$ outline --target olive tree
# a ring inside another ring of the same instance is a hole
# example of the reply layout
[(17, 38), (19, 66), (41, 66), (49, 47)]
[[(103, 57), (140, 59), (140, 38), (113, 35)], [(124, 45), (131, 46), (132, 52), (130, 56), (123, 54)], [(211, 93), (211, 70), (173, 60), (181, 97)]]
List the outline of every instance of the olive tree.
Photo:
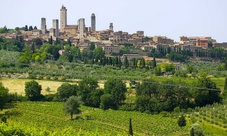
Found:
[(199, 124), (195, 123), (195, 125), (194, 123), (190, 129), (190, 136), (204, 136), (203, 130), (202, 129)]
[(82, 100), (81, 102), (81, 97), (75, 96), (70, 96), (66, 101), (64, 104), (64, 108), (62, 109), (66, 112), (64, 113), (70, 113), (71, 117), (71, 121), (73, 118), (73, 114), (77, 114), (81, 113), (81, 110), (79, 108), (81, 104), (83, 104)]

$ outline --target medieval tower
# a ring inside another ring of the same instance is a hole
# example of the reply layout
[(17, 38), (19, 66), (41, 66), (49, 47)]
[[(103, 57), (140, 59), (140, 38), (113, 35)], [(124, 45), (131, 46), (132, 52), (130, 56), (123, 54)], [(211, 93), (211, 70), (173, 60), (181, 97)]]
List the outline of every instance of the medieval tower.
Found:
[(85, 19), (84, 18), (80, 18), (78, 21), (78, 27), (80, 34), (80, 38), (84, 38), (83, 37), (85, 30)]
[(46, 18), (41, 18), (41, 28), (42, 34), (46, 34)]
[(65, 8), (63, 4), (62, 7), (60, 10), (60, 31), (63, 32), (65, 27), (67, 26), (67, 11), (66, 6)]
[(59, 36), (59, 23), (58, 19), (53, 19), (53, 23), (52, 21), (53, 25), (52, 23), (53, 29), (55, 29), (54, 36), (57, 36), (55, 37)]
[(92, 13), (91, 18), (91, 31), (96, 31), (96, 18), (94, 13)]
[(110, 23), (109, 30), (113, 31), (113, 23)]

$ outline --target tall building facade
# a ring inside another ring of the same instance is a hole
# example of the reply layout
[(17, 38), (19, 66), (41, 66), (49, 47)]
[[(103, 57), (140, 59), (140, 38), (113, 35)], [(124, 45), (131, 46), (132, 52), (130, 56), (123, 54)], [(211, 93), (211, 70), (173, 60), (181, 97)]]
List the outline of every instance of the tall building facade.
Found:
[(42, 34), (46, 34), (46, 18), (41, 18), (41, 30)]
[(96, 31), (96, 17), (94, 13), (92, 13), (91, 18), (91, 31)]
[(62, 31), (63, 32), (65, 27), (67, 26), (67, 11), (66, 6), (65, 8), (63, 4), (62, 7), (60, 10), (60, 31)]
[(84, 18), (80, 18), (78, 21), (78, 27), (80, 34), (80, 38), (84, 38), (83, 37), (85, 30), (85, 19)]
[(113, 23), (110, 23), (109, 30), (113, 31)]
[(53, 19), (53, 20), (52, 24), (53, 22), (52, 26), (54, 30), (55, 28), (54, 36), (59, 36), (59, 23), (58, 19)]

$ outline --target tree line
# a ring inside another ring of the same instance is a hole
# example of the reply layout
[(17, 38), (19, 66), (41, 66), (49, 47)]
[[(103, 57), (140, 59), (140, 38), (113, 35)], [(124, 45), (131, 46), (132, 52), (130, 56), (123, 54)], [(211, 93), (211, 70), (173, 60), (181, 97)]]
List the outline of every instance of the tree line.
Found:
[[(64, 83), (58, 88), (56, 94), (49, 94), (44, 97), (41, 93), (42, 87), (35, 81), (25, 82), (25, 92), (27, 100), (36, 101), (42, 100), (47, 101), (59, 101), (66, 102), (70, 96), (76, 96), (81, 97), (81, 101), (85, 104), (83, 105), (104, 109), (102, 110), (111, 109), (136, 110), (142, 112), (149, 112), (174, 111), (176, 108), (181, 109), (186, 109), (193, 108), (199, 106), (204, 106), (208, 104), (212, 104), (215, 102), (220, 102), (225, 97), (220, 97), (220, 89), (216, 87), (216, 84), (209, 79), (204, 77), (198, 79), (195, 82), (193, 87), (186, 84), (182, 82), (181, 83), (177, 83), (170, 80), (161, 83), (157, 82), (152, 79), (145, 80), (140, 83), (136, 84), (136, 100), (131, 103), (125, 102), (126, 98), (126, 94), (127, 90), (126, 85), (122, 80), (113, 78), (108, 79), (104, 84), (104, 88), (100, 88), (96, 79), (90, 77), (86, 77), (80, 81), (76, 84)], [(3, 93), (1, 98), (8, 98), (3, 96), (8, 93), (8, 89), (4, 88), (2, 84), (0, 84), (1, 93)], [(0, 101), (5, 103), (8, 101)], [(4, 107), (4, 104), (0, 104)]]
[(136, 91), (136, 99), (135, 103), (136, 105), (136, 109), (142, 112), (149, 112), (174, 111), (175, 108), (184, 109), (193, 108), (197, 106), (204, 106), (208, 104), (212, 104), (215, 102), (221, 102), (220, 93), (221, 92), (219, 88), (217, 88), (215, 83), (213, 82), (208, 78), (203, 77), (198, 79), (194, 82), (194, 86), (190, 86), (185, 83), (181, 82), (182, 83), (176, 83), (170, 80), (171, 81), (167, 81), (160, 83), (159, 83), (151, 79), (143, 81), (142, 83), (137, 86)]

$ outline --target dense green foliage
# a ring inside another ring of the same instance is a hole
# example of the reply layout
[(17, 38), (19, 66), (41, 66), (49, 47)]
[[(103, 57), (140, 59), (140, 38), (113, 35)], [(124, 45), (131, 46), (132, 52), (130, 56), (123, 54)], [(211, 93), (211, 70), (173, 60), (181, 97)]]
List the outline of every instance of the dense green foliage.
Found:
[(74, 85), (67, 83), (65, 83), (61, 85), (57, 90), (57, 96), (59, 97), (61, 101), (64, 101), (71, 96), (74, 96), (72, 95), (76, 96), (77, 95), (78, 87), (76, 84)]
[(98, 81), (90, 77), (85, 77), (87, 78), (81, 79), (83, 80), (79, 82), (79, 90), (77, 94), (82, 97), (82, 101), (86, 104), (84, 105), (94, 105), (91, 102), (90, 98), (96, 94), (94, 93), (93, 93), (96, 89), (98, 86)]
[(185, 126), (186, 126), (186, 120), (184, 115), (181, 115), (179, 118), (177, 124), (178, 122), (178, 126), (182, 127), (181, 128)]
[(73, 118), (73, 114), (77, 114), (81, 113), (81, 110), (79, 109), (81, 104), (84, 102), (81, 101), (81, 97), (75, 96), (70, 96), (66, 101), (64, 104), (64, 110), (66, 113), (70, 113), (71, 117), (71, 121)]
[(194, 82), (194, 86), (190, 86), (185, 83), (181, 82), (175, 82), (171, 81), (171, 80), (160, 83), (153, 80), (146, 80), (137, 86), (136, 91), (136, 109), (142, 112), (143, 112), (147, 111), (152, 112), (171, 111), (173, 111), (175, 107), (180, 107), (180, 109), (183, 109), (192, 108), (196, 106), (204, 106), (207, 104), (211, 104), (215, 102), (220, 102), (220, 98), (219, 95), (220, 91), (217, 87), (216, 89), (216, 84), (213, 82), (208, 78), (199, 78), (198, 80)]
[(128, 132), (129, 136), (133, 136), (133, 134), (132, 121), (130, 117), (129, 122), (129, 134)]
[(105, 82), (104, 86), (104, 90), (105, 94), (110, 94), (112, 98), (113, 102), (113, 105), (117, 108), (120, 104), (124, 103), (123, 102), (126, 98), (125, 94), (127, 90), (126, 87), (125, 83), (123, 83), (123, 81), (119, 79), (117, 79), (111, 78), (113, 79), (109, 79)]
[(190, 129), (190, 136), (204, 136), (203, 131), (200, 126), (199, 124), (195, 123), (195, 125), (194, 123)]
[(28, 99), (33, 101), (35, 100), (39, 100), (41, 97), (41, 91), (42, 89), (41, 84), (40, 86), (38, 82), (33, 80), (34, 81), (26, 82), (25, 85), (25, 94), (28, 98)]
[(0, 110), (2, 110), (7, 102), (8, 102), (8, 89), (4, 87), (2, 83), (0, 81)]

